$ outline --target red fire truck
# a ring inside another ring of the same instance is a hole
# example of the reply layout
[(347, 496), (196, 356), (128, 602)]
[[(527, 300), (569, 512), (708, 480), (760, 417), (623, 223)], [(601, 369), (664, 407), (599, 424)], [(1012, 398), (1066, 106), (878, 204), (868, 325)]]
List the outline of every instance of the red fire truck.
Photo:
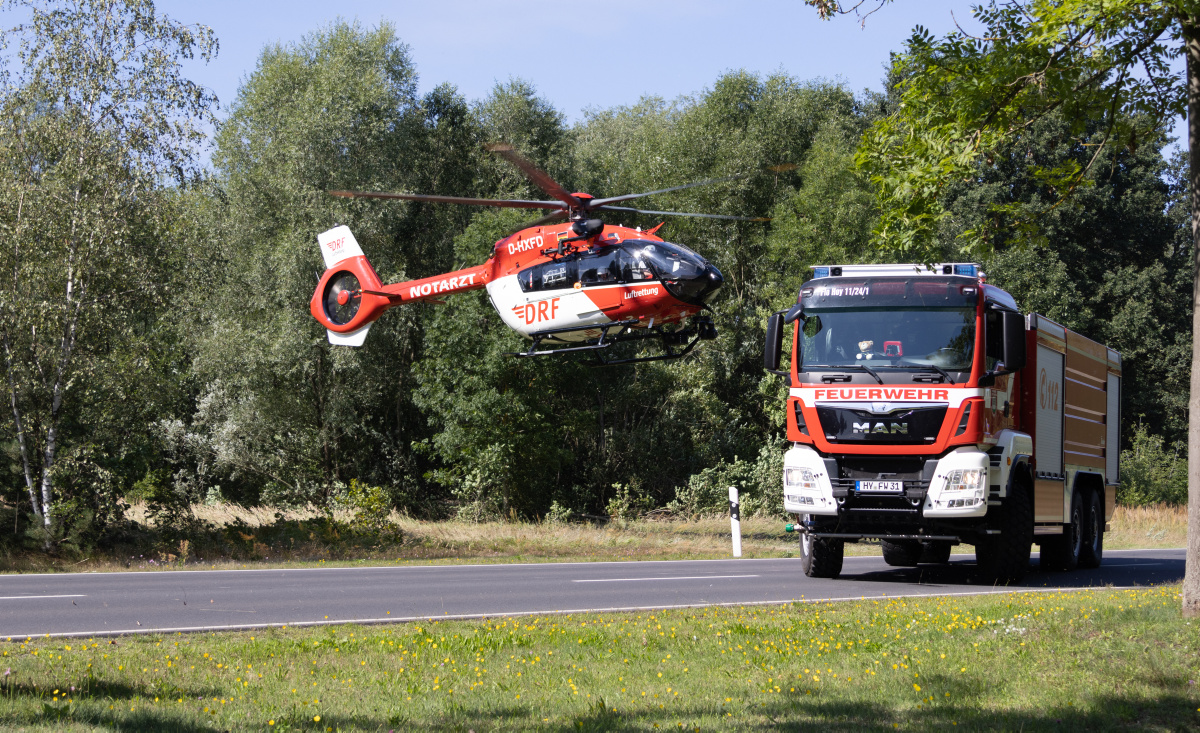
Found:
[[(796, 305), (768, 318), (764, 366), (788, 380), (787, 436), (792, 445), (784, 455), (784, 508), (799, 518), (788, 530), (800, 532), (803, 569), (808, 576), (833, 578), (841, 573), (845, 542), (879, 540), (886, 563), (897, 566), (948, 562), (953, 544), (974, 544), (980, 575), (993, 582), (1019, 582), (1028, 568), (1033, 543), (1040, 545), (1040, 564), (1056, 570), (1098, 566), (1102, 560), (1104, 531), (1114, 509), (1119, 455), (1121, 355), (1038, 314), (1021, 314), (1012, 295), (988, 283), (976, 263), (943, 263), (935, 265), (835, 265), (814, 267), (814, 277), (802, 285)], [(790, 368), (780, 370), (784, 326), (792, 323)]]

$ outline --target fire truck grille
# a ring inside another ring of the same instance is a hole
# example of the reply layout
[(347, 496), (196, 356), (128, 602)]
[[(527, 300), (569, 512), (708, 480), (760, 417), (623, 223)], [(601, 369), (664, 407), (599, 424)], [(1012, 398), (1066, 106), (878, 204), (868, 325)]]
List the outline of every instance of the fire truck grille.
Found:
[(941, 405), (933, 407), (923, 407), (901, 410), (882, 415), (859, 409), (818, 406), (817, 413), (824, 435), (829, 442), (842, 443), (906, 445), (930, 445), (934, 442), (943, 425), (947, 407)]
[(832, 482), (834, 496), (840, 501), (839, 514), (843, 522), (851, 522), (845, 526), (900, 524), (918, 524), (922, 522), (922, 506), (930, 484), (928, 481), (903, 481), (904, 493), (886, 493), (856, 492), (854, 479), (837, 479)]
[(848, 507), (861, 508), (912, 508), (911, 500), (923, 500), (927, 493), (931, 481), (909, 480), (903, 480), (903, 492), (892, 493), (864, 492), (856, 491), (856, 479), (831, 479), (834, 498), (845, 498)]
[[(844, 479), (871, 479), (916, 480), (924, 478), (927, 461), (927, 457), (887, 456), (882, 457), (872, 456), (844, 455), (837, 458), (837, 475)], [(932, 477), (932, 468), (929, 473)]]

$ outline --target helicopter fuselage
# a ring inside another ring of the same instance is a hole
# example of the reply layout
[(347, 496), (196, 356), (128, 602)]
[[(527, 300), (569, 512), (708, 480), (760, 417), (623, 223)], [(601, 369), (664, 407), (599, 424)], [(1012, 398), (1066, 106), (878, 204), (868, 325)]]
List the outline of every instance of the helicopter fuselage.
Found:
[[(625, 227), (605, 225), (598, 233), (585, 239), (575, 237), (570, 223), (527, 228), (496, 242), (491, 257), (481, 265), (427, 278), (383, 285), (350, 236), (351, 252), (341, 251), (347, 245), (336, 235), (342, 227), (323, 234), (320, 239), (329, 269), (321, 279), (310, 306), (314, 316), (335, 334), (352, 334), (365, 328), (391, 306), (413, 302), (435, 302), (452, 293), (486, 288), (493, 306), (509, 328), (531, 339), (552, 331), (551, 341), (576, 342), (596, 338), (606, 324), (635, 321), (645, 327), (674, 323), (699, 313), (723, 283), (720, 272), (702, 257), (683, 246), (667, 242), (651, 233)], [(359, 307), (344, 319), (331, 309), (330, 289), (346, 271), (356, 276), (358, 290), (340, 298), (361, 298)]]

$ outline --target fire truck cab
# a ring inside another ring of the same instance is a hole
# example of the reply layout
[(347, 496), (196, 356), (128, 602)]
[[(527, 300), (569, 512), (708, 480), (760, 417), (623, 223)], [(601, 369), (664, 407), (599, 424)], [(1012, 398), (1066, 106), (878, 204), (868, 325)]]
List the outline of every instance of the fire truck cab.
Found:
[[(784, 508), (799, 519), (787, 529), (800, 533), (803, 570), (812, 577), (836, 577), (841, 571), (845, 542), (879, 540), (886, 563), (897, 566), (948, 562), (953, 544), (974, 544), (980, 573), (992, 582), (1019, 582), (1028, 568), (1033, 543), (1040, 545), (1040, 564), (1057, 570), (1100, 565), (1104, 532), (1114, 508), (1119, 454), (1121, 355), (1037, 314), (1022, 314), (1010, 293), (989, 284), (975, 263), (940, 263), (936, 265), (834, 265), (814, 267), (813, 278), (802, 285), (795, 305), (768, 318), (764, 367), (788, 380), (787, 436), (792, 445), (784, 455)], [(784, 328), (791, 324), (791, 362), (780, 370)]]

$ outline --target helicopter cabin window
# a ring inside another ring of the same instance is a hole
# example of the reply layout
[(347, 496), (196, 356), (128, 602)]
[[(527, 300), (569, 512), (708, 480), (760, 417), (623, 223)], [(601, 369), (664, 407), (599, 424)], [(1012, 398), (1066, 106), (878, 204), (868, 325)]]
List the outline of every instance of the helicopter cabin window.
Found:
[(655, 275), (644, 258), (640, 249), (636, 250), (622, 249), (618, 257), (619, 270), (621, 274), (620, 279), (625, 282), (635, 282), (654, 279)]
[(624, 253), (618, 249), (612, 248), (584, 255), (580, 260), (579, 267), (579, 282), (585, 287), (611, 284), (615, 284), (621, 280), (621, 265), (617, 257)]
[(531, 292), (570, 288), (578, 281), (578, 263), (572, 258), (553, 261), (540, 264), (518, 272), (518, 281), (523, 292)]

